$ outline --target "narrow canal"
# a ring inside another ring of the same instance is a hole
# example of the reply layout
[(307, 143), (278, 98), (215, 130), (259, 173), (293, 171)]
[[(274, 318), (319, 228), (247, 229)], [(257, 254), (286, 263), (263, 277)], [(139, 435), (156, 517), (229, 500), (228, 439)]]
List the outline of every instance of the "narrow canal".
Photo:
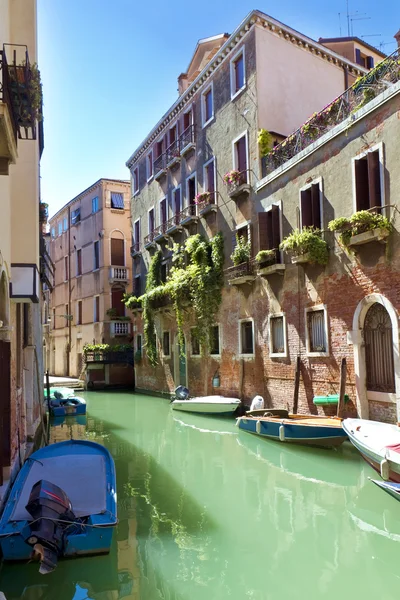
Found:
[(347, 442), (337, 451), (302, 448), (261, 440), (238, 430), (233, 419), (199, 416), (173, 412), (166, 400), (125, 393), (87, 393), (88, 415), (82, 422), (71, 419), (53, 426), (51, 432), (52, 443), (71, 438), (90, 439), (106, 445), (114, 456), (117, 473), (119, 522), (110, 555), (61, 562), (55, 572), (46, 576), (39, 575), (37, 563), (21, 565), (1, 565), (0, 588), (9, 600), (111, 600), (123, 598), (135, 600), (264, 600), (362, 598), (366, 600), (391, 600), (397, 598), (400, 582), (400, 505), (373, 485), (367, 478), (374, 474)]

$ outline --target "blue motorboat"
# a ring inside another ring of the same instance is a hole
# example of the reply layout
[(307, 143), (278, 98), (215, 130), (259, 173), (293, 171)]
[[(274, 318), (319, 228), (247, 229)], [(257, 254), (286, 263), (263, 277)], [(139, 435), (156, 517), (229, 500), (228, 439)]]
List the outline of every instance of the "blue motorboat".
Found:
[(86, 402), (83, 398), (75, 396), (72, 389), (66, 388), (50, 388), (50, 394), (49, 398), (46, 389), (45, 392), (45, 396), (48, 400), (49, 410), (51, 416), (56, 417), (68, 416), (85, 415), (86, 413)]
[(338, 446), (347, 439), (347, 435), (342, 427), (342, 419), (336, 417), (290, 414), (286, 410), (262, 409), (262, 411), (250, 411), (244, 416), (237, 419), (238, 427), (242, 430), (264, 437), (277, 440), (283, 442), (287, 442), (313, 446), (328, 447)]
[(395, 482), (387, 481), (380, 481), (372, 479), (371, 480), (372, 482), (382, 489), (388, 493), (397, 500), (400, 500), (400, 484)]
[(106, 448), (94, 442), (77, 440), (71, 440), (47, 446), (33, 453), (24, 464), (15, 481), (0, 521), (0, 545), (4, 560), (9, 561), (27, 560), (38, 554), (41, 563), (40, 573), (50, 573), (56, 567), (58, 558), (109, 553), (113, 531), (117, 523), (117, 504), (115, 468), (113, 458)]

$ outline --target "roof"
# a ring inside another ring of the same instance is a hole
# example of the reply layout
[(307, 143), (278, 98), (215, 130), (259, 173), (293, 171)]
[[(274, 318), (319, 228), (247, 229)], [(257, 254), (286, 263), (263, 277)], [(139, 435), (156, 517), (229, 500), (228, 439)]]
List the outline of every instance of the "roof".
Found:
[(186, 90), (181, 94), (175, 102), (160, 119), (142, 142), (135, 150), (126, 162), (128, 169), (139, 159), (149, 146), (184, 107), (190, 102), (193, 95), (203, 84), (213, 72), (235, 48), (252, 27), (257, 24), (277, 33), (283, 34), (289, 43), (294, 43), (308, 49), (315, 49), (327, 60), (332, 61), (341, 66), (347, 65), (353, 73), (360, 74), (368, 73), (366, 69), (325, 46), (268, 15), (258, 10), (252, 10), (234, 31)]
[(343, 42), (354, 41), (368, 48), (375, 53), (380, 55), (382, 58), (386, 58), (387, 55), (380, 50), (361, 39), (355, 36), (351, 36), (348, 37), (319, 38), (318, 42), (322, 44), (327, 43), (333, 42), (334, 43), (339, 42)]
[(48, 219), (49, 223), (69, 206), (78, 200), (82, 196), (87, 194), (91, 190), (99, 185), (104, 181), (125, 184), (130, 184), (129, 180), (112, 179), (105, 178), (101, 178), (81, 192), (57, 211), (53, 216)]
[(225, 38), (229, 38), (229, 34), (227, 33), (223, 33), (225, 34), (220, 34), (213, 36), (205, 38), (199, 39), (197, 43), (191, 59), (187, 68), (186, 73), (188, 73), (200, 46), (206, 44), (210, 42), (213, 42), (221, 40)]

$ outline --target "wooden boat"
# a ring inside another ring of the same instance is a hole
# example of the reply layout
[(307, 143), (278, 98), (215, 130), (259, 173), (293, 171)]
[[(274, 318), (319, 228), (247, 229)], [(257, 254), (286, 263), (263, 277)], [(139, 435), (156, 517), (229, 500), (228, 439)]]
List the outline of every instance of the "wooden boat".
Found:
[(113, 530), (117, 523), (116, 480), (114, 461), (107, 449), (99, 444), (88, 441), (72, 440), (54, 444), (38, 450), (28, 458), (18, 475), (12, 489), (0, 521), (0, 545), (4, 560), (9, 561), (29, 560), (34, 554), (39, 554), (41, 563), (40, 573), (48, 573), (56, 567), (58, 557), (72, 557), (76, 556), (109, 553)]
[(241, 403), (240, 399), (234, 398), (227, 398), (217, 395), (212, 396), (197, 397), (186, 399), (176, 399), (171, 403), (174, 410), (205, 414), (233, 414)]
[(351, 442), (360, 452), (365, 460), (381, 475), (382, 479), (400, 483), (400, 428), (396, 425), (361, 419), (345, 419), (343, 422), (343, 428), (346, 432)]
[(388, 493), (397, 500), (400, 500), (400, 483), (391, 482), (385, 481), (379, 481), (371, 479), (372, 482), (382, 489)]
[(285, 409), (261, 409), (263, 410), (250, 411), (243, 417), (237, 418), (237, 424), (240, 429), (264, 437), (277, 440), (283, 442), (296, 443), (305, 445), (327, 447), (339, 446), (348, 438), (342, 428), (342, 419), (335, 417), (315, 416), (307, 415), (289, 414)]
[[(50, 415), (54, 417), (81, 415), (86, 414), (86, 402), (83, 398), (75, 396), (73, 391), (69, 388), (50, 388), (50, 397), (48, 400)], [(47, 400), (47, 390), (45, 390), (45, 397)]]

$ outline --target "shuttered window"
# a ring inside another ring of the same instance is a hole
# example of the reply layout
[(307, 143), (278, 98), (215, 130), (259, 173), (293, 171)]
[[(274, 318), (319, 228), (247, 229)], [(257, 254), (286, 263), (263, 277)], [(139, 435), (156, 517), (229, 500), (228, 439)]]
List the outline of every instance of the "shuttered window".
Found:
[(166, 222), (167, 218), (167, 212), (166, 199), (163, 199), (160, 203), (160, 218), (161, 224), (164, 224)]
[(80, 222), (81, 218), (80, 211), (80, 207), (71, 212), (71, 224), (74, 225)]
[(286, 350), (285, 347), (284, 322), (284, 316), (270, 316), (270, 329), (271, 343), (270, 347), (271, 351), (271, 354), (284, 354)]
[(180, 192), (181, 192), (180, 188), (176, 188), (173, 192), (174, 204), (174, 211), (175, 215), (178, 215), (180, 213), (181, 209), (181, 201)]
[(124, 209), (124, 198), (123, 193), (113, 192), (111, 192), (111, 207), (115, 209)]
[(192, 328), (191, 333), (191, 354), (192, 356), (196, 356), (200, 355), (200, 347), (199, 340), (196, 334), (196, 330)]
[(241, 343), (240, 352), (242, 354), (254, 354), (253, 326), (253, 321), (242, 321), (240, 325), (240, 339)]
[(281, 241), (280, 220), (280, 210), (279, 206), (273, 205), (270, 210), (262, 213), (258, 213), (259, 248), (259, 250), (276, 250), (276, 262), (281, 262), (281, 254), (279, 250), (279, 246)]
[(219, 325), (217, 325), (210, 328), (210, 354), (213, 355), (219, 355), (220, 353), (219, 327)]
[(367, 155), (354, 161), (355, 167), (356, 206), (357, 211), (375, 208), (378, 212), (382, 205), (381, 182), (381, 175), (379, 155), (379, 151), (367, 152)]
[(205, 191), (210, 192), (214, 192), (215, 190), (215, 181), (214, 164), (214, 160), (212, 160), (204, 167), (205, 171), (205, 182), (204, 180)]
[(313, 310), (307, 312), (308, 351), (310, 353), (328, 353), (327, 342), (327, 338), (325, 326), (325, 313), (324, 308), (320, 310)]
[(170, 332), (168, 331), (164, 331), (163, 334), (163, 355), (166, 356), (170, 356)]
[(97, 242), (94, 242), (94, 270), (100, 269), (99, 268), (99, 241), (95, 241)]
[(241, 138), (234, 143), (235, 169), (240, 172), (241, 175), (239, 183), (240, 185), (248, 182), (247, 173), (248, 168), (247, 161), (247, 147), (246, 136), (242, 136)]
[(151, 233), (154, 231), (155, 225), (154, 209), (151, 209), (148, 214), (149, 214), (148, 220), (149, 228), (149, 233)]
[(320, 189), (319, 184), (313, 184), (308, 188), (301, 191), (301, 196), (300, 200), (301, 206), (301, 228), (311, 227), (322, 230), (321, 213)]
[(124, 247), (124, 240), (122, 239), (111, 238), (111, 266), (125, 266)]
[(124, 290), (115, 288), (111, 290), (111, 307), (115, 312), (115, 316), (120, 317), (125, 317), (125, 306), (123, 302)]

